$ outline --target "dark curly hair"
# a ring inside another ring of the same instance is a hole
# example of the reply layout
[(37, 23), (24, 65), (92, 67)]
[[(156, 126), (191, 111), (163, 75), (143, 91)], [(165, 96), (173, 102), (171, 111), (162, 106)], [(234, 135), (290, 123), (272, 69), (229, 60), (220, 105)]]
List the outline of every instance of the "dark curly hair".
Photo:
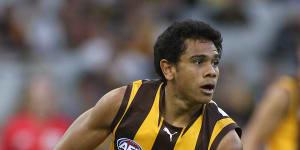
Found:
[(164, 75), (160, 67), (160, 62), (163, 58), (172, 63), (176, 64), (179, 60), (180, 57), (186, 49), (185, 41), (188, 39), (203, 40), (201, 39), (212, 41), (217, 49), (217, 50), (221, 57), (222, 51), (222, 38), (220, 32), (216, 30), (209, 25), (201, 21), (191, 20), (183, 20), (185, 21), (175, 22), (170, 26), (158, 37), (156, 42), (154, 46), (154, 64), (156, 72), (165, 83), (166, 81)]

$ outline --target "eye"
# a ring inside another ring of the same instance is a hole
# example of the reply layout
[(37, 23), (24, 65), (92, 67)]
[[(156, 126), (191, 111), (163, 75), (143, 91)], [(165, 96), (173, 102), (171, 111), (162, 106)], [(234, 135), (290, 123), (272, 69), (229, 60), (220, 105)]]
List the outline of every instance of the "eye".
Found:
[(199, 64), (203, 63), (203, 60), (193, 60), (194, 65), (195, 64)]
[(214, 59), (216, 60), (213, 60), (212, 65), (213, 63), (213, 66), (217, 67), (218, 66), (220, 61), (218, 59)]

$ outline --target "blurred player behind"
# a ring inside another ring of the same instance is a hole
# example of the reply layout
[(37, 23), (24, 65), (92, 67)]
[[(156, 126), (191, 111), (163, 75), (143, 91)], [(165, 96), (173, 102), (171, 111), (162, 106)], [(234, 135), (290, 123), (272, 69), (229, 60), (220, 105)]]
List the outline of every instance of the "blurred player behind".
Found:
[(296, 48), (296, 52), (298, 63), (297, 74), (295, 77), (291, 76), (282, 76), (269, 87), (264, 96), (261, 103), (258, 107), (254, 112), (253, 116), (248, 125), (243, 138), (245, 150), (257, 150), (265, 146), (266, 146), (268, 150), (298, 150), (299, 148), (300, 141), (299, 137), (300, 133), (299, 126), (300, 128), (299, 119), (300, 91), (300, 44), (298, 41)]

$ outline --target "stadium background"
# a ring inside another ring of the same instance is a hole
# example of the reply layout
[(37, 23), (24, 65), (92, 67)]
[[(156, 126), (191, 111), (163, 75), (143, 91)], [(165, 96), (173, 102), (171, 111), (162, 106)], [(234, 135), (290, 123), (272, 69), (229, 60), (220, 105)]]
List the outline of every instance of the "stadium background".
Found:
[[(294, 45), (293, 40), (300, 37), (300, 1), (296, 0), (174, 0), (161, 1), (157, 0), (142, 1), (136, 0), (0, 0), (0, 139), (4, 139), (3, 135), (8, 123), (19, 110), (30, 105), (39, 109), (48, 109), (71, 121), (84, 111), (93, 106), (102, 95), (112, 89), (138, 79), (150, 78), (156, 78), (153, 67), (152, 56), (153, 45), (158, 35), (173, 21), (187, 18), (203, 20), (221, 31), (224, 40), (222, 63), (220, 67), (221, 74), (214, 100), (234, 119), (243, 127), (246, 123), (253, 109), (258, 102), (266, 87), (280, 74), (293, 74), (295, 70)], [(28, 102), (28, 93), (32, 93), (43, 101)], [(33, 88), (32, 83), (43, 83)], [(49, 107), (40, 107), (44, 105)]]

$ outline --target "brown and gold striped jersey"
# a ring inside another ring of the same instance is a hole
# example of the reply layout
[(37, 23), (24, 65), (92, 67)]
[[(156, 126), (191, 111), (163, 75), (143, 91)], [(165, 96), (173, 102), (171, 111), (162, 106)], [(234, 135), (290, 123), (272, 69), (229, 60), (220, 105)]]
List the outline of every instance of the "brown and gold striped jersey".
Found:
[(128, 86), (124, 96), (123, 101), (111, 127), (113, 137), (112, 140), (111, 150), (189, 150), (215, 150), (223, 137), (231, 130), (235, 129), (240, 137), (241, 133), (241, 130), (235, 122), (221, 109), (217, 106), (215, 102), (211, 101), (207, 104), (204, 104), (202, 108), (194, 115), (190, 123), (184, 128), (175, 127), (165, 121), (164, 117), (161, 115), (163, 110), (162, 105), (164, 102), (164, 84), (158, 80), (140, 80), (134, 82)]
[(287, 91), (289, 95), (289, 103), (288, 108), (284, 117), (280, 122), (273, 133), (268, 137), (267, 142), (267, 149), (272, 150), (298, 150), (300, 149), (299, 145), (300, 141), (299, 135), (300, 131), (299, 127), (300, 127), (299, 121), (300, 109), (300, 90), (299, 86), (300, 84), (299, 80), (294, 77), (286, 76), (284, 76), (279, 79), (279, 86)]

